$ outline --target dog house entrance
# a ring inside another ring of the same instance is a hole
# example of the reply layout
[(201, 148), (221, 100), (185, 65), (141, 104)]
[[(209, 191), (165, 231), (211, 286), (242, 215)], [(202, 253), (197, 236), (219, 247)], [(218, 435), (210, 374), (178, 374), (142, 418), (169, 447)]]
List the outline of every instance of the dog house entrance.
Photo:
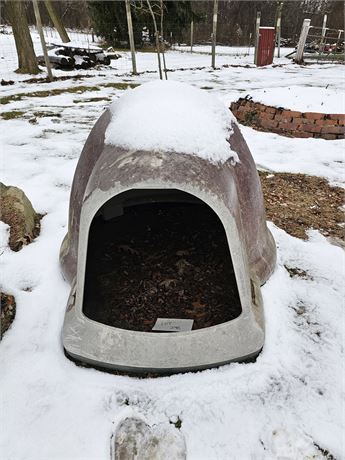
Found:
[(176, 190), (132, 190), (116, 196), (105, 203), (95, 216), (90, 226), (84, 291), (83, 312), (90, 319), (122, 329), (151, 332), (158, 318), (193, 319), (193, 329), (199, 329), (230, 321), (241, 314), (241, 305), (225, 231), (220, 219), (208, 205), (190, 194)]

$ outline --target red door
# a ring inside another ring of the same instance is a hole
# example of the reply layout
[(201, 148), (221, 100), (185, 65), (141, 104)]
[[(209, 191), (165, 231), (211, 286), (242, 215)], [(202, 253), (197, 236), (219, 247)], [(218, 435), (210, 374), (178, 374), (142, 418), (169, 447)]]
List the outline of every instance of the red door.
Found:
[(259, 27), (259, 38), (257, 60), (257, 66), (263, 66), (272, 64), (275, 44), (275, 27)]

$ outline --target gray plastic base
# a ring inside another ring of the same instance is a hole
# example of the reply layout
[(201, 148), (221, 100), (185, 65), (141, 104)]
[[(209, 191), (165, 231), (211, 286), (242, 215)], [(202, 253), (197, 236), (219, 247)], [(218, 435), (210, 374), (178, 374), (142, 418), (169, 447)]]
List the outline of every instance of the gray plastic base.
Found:
[(99, 323), (88, 318), (74, 305), (75, 293), (73, 289), (70, 297), (63, 327), (63, 345), (67, 355), (75, 360), (90, 364), (96, 367), (136, 373), (171, 373), (192, 371), (215, 367), (235, 361), (243, 361), (255, 357), (263, 347), (264, 337), (262, 302), (259, 285), (252, 290), (255, 294), (253, 306), (248, 315), (244, 310), (239, 317), (231, 321), (210, 327), (187, 332), (167, 333), (141, 332), (121, 329)]
[(216, 368), (236, 362), (239, 363), (246, 363), (255, 362), (262, 349), (261, 349), (256, 352), (241, 358), (209, 365), (205, 366), (198, 366), (186, 368), (159, 368), (155, 369), (149, 368), (137, 368), (125, 366), (109, 366), (105, 363), (101, 363), (91, 360), (86, 359), (83, 357), (76, 356), (69, 353), (65, 350), (65, 355), (74, 362), (88, 365), (96, 369), (111, 372), (113, 371), (125, 374), (129, 374), (138, 375), (143, 374), (143, 376), (150, 374), (154, 374), (169, 375), (177, 373), (197, 372), (212, 368)]

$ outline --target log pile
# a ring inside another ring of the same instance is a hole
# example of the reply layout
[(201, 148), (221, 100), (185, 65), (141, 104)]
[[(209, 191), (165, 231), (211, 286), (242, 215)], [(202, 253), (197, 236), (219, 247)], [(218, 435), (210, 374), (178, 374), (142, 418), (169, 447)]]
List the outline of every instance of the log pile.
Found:
[[(65, 70), (80, 69), (88, 69), (97, 65), (110, 65), (111, 59), (117, 59), (121, 56), (113, 53), (110, 55), (104, 52), (102, 48), (88, 45), (71, 42), (67, 43), (52, 43), (48, 52), (49, 60), (54, 68)], [(40, 65), (44, 65), (44, 57), (40, 55), (37, 59)]]

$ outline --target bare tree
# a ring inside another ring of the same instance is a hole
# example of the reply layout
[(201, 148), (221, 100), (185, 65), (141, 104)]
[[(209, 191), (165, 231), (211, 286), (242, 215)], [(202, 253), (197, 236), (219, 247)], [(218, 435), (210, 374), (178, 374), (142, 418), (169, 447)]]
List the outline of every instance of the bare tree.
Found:
[(163, 0), (160, 0), (160, 11), (161, 25), (160, 30), (161, 44), (161, 48), (163, 60), (163, 65), (165, 77), (166, 81), (168, 79), (167, 75), (167, 71), (165, 57), (165, 50), (164, 31), (164, 5)]
[(58, 32), (62, 42), (65, 43), (70, 42), (70, 39), (67, 33), (63, 23), (60, 17), (57, 13), (53, 4), (51, 0), (43, 0), (49, 15), (54, 25)]
[(159, 34), (157, 24), (156, 17), (151, 4), (150, 0), (146, 0), (148, 8), (152, 18), (154, 27), (155, 35), (156, 46), (157, 56), (158, 61), (159, 75), (161, 80), (163, 79), (162, 68), (160, 54), (160, 47)]
[[(158, 2), (153, 2), (150, 0), (141, 0), (133, 3), (134, 8), (135, 8), (142, 13), (146, 13), (150, 14), (152, 19), (154, 31), (155, 40), (157, 56), (158, 63), (159, 75), (160, 79), (163, 80), (163, 73), (162, 68), (161, 53), (162, 55), (163, 65), (165, 77), (167, 80), (167, 72), (165, 60), (164, 49), (163, 29), (164, 15), (164, 4), (163, 0), (159, 0)], [(160, 31), (158, 28), (158, 19), (160, 18)]]
[(24, 2), (11, 0), (6, 3), (7, 11), (12, 26), (18, 58), (18, 67), (17, 72), (22, 73), (36, 74), (40, 71), (38, 67), (36, 58), (30, 33), (27, 20)]

